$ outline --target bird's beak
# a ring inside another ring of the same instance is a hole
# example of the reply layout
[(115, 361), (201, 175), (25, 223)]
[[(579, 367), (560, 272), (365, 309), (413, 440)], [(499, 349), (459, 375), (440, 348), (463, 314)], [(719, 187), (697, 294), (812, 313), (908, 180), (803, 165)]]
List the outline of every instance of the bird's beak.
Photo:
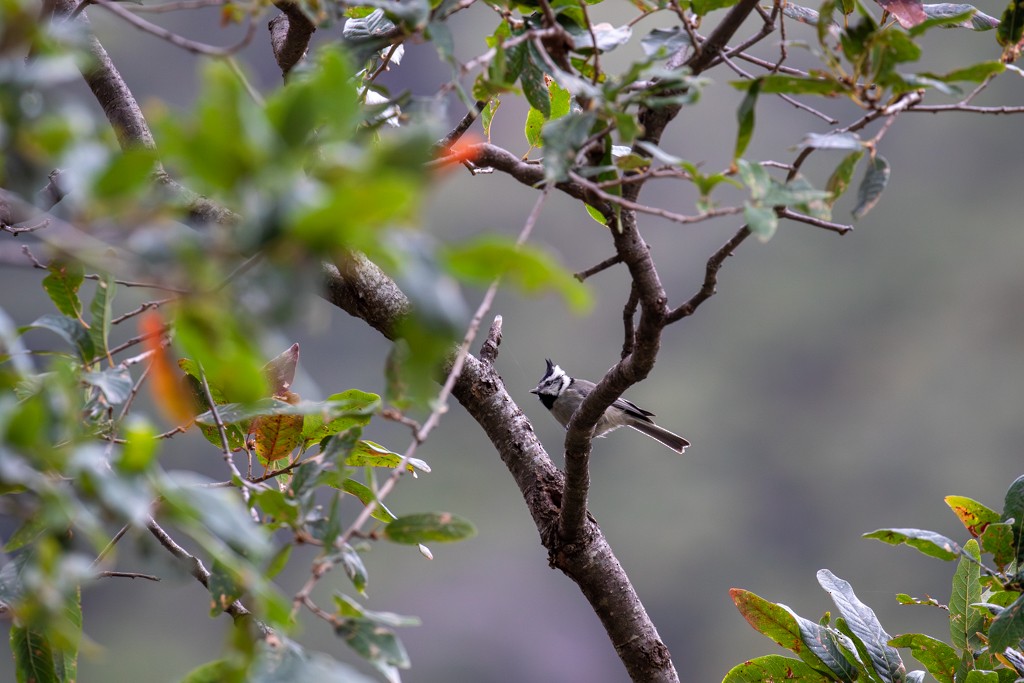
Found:
[(539, 394), (539, 387), (533, 388), (535, 389), (530, 390), (530, 393), (537, 394)]

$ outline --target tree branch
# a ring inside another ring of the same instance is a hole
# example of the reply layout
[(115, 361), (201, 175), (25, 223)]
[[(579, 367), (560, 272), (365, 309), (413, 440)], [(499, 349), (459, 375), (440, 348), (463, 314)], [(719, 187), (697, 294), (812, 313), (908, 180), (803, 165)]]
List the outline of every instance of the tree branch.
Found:
[[(640, 307), (640, 314), (629, 353), (607, 372), (595, 388), (584, 400), (568, 423), (565, 441), (566, 485), (559, 520), (559, 535), (564, 542), (571, 543), (580, 538), (585, 528), (587, 499), (589, 487), (589, 458), (594, 428), (609, 406), (631, 386), (645, 378), (653, 368), (660, 346), (661, 331), (668, 323), (667, 297), (647, 246), (639, 232), (635, 210), (623, 207), (617, 229), (610, 229), (616, 251), (628, 268)], [(668, 68), (688, 67), (695, 76), (709, 67), (756, 6), (758, 0), (741, 0), (729, 12), (697, 51), (683, 64), (681, 52), (677, 52), (668, 62)], [(681, 111), (681, 104), (656, 107), (642, 107), (638, 115), (643, 131), (643, 140), (657, 145), (667, 125)], [(635, 202), (645, 183), (641, 182), (623, 187), (623, 200)], [(634, 148), (641, 154), (643, 148)]]
[[(453, 395), (485, 431), (517, 485), (549, 554), (549, 562), (577, 583), (603, 624), (620, 658), (633, 681), (679, 681), (667, 649), (597, 524), (588, 516), (575, 544), (564, 544), (555, 533), (565, 478), (553, 464), (526, 417), (507, 391), (491, 362), (480, 360), (469, 354), (453, 388)], [(398, 323), (410, 310), (410, 303), (395, 283), (374, 264), (361, 255), (354, 254), (337, 267), (327, 266), (325, 299), (366, 322), (390, 339), (394, 339)], [(492, 328), (487, 348), (490, 356), (496, 356), (499, 333)]]
[[(81, 67), (83, 76), (104, 112), (116, 135), (122, 149), (137, 147), (156, 149), (155, 140), (136, 100), (106, 51), (92, 32), (88, 18), (82, 13), (72, 18), (76, 8), (75, 0), (54, 0), (55, 19), (73, 21), (79, 23), (88, 37), (87, 50), (92, 59), (83, 61)], [(185, 207), (191, 220), (204, 224), (234, 224), (238, 217), (229, 210), (189, 190), (175, 181), (158, 165), (154, 175), (156, 181), (166, 187)]]
[(272, 50), (283, 77), (286, 81), (291, 70), (306, 54), (311, 38), (317, 27), (302, 10), (299, 4), (290, 0), (277, 0), (273, 5), (282, 12), (268, 22), (268, 29), (270, 33)]

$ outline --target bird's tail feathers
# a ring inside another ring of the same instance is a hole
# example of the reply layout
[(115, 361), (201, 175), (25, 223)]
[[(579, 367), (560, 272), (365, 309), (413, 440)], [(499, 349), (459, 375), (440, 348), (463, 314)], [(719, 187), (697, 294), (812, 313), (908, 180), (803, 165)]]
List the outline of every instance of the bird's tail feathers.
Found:
[(666, 429), (662, 428), (655, 424), (651, 423), (637, 421), (629, 424), (630, 427), (658, 441), (667, 447), (679, 453), (683, 453), (690, 444), (687, 440)]

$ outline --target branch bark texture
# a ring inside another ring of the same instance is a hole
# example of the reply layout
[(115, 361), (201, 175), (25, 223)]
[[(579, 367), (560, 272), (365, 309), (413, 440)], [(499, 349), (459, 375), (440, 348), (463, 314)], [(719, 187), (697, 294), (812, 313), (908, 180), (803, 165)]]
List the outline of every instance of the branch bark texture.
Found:
[[(485, 431), (517, 485), (549, 554), (549, 563), (576, 582), (601, 621), (632, 680), (670, 682), (679, 680), (668, 651), (600, 528), (593, 519), (585, 515), (581, 532), (573, 543), (565, 543), (558, 537), (557, 528), (565, 477), (554, 465), (526, 417), (509, 394), (491, 362), (469, 355), (453, 391), (455, 397)], [(399, 320), (410, 312), (410, 303), (397, 285), (373, 263), (360, 254), (354, 254), (340, 264), (325, 267), (326, 298), (333, 304), (366, 322), (393, 341)]]

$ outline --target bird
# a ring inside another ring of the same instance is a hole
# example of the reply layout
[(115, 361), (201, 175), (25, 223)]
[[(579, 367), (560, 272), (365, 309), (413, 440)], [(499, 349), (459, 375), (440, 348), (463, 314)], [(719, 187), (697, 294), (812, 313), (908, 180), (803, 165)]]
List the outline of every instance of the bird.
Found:
[[(546, 359), (547, 366), (545, 374), (531, 393), (536, 394), (542, 403), (562, 426), (566, 428), (572, 416), (586, 397), (596, 386), (593, 382), (571, 377), (550, 359)], [(628, 426), (654, 439), (676, 452), (683, 453), (690, 444), (687, 440), (670, 431), (659, 426), (651, 419), (655, 415), (622, 398), (618, 398), (608, 408), (595, 427), (594, 436), (600, 437), (622, 426)]]

